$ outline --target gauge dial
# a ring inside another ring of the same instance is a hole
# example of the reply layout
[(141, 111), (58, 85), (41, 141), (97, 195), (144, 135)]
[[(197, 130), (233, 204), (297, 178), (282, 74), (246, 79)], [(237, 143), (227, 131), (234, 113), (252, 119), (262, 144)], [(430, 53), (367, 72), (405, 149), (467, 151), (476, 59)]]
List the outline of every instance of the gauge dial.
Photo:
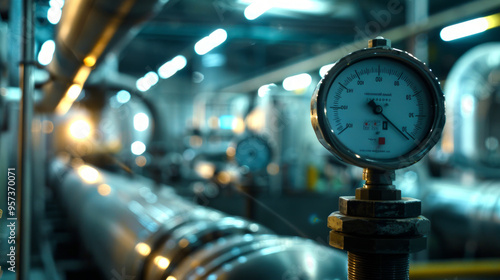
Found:
[(312, 122), (320, 142), (342, 160), (362, 167), (384, 169), (396, 169), (410, 165), (421, 159), (438, 140), (444, 123), (444, 98), (436, 78), (425, 65), (409, 54), (398, 50), (387, 48), (373, 48), (355, 52), (336, 63), (320, 83), (312, 99)]
[(254, 135), (246, 138), (242, 140), (238, 143), (236, 147), (235, 158), (236, 162), (241, 166), (247, 166), (250, 171), (255, 171), (265, 169), (271, 161), (272, 157), (271, 149), (269, 145), (266, 140), (260, 137)]

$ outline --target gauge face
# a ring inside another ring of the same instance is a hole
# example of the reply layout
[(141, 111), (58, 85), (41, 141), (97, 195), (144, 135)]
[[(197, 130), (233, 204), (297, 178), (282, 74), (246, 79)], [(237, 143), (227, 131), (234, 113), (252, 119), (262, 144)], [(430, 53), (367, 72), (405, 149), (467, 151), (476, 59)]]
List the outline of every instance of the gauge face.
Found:
[(362, 167), (393, 169), (404, 167), (417, 162), (437, 141), (444, 123), (444, 102), (442, 93), (435, 78), (421, 62), (403, 52), (390, 49), (377, 50), (368, 49), (359, 52), (336, 64), (320, 84), (313, 99), (313, 125), (320, 140), (325, 146), (343, 160)]
[(263, 139), (259, 137), (255, 136), (251, 136), (246, 138), (239, 142), (236, 148), (235, 159), (240, 166), (247, 166), (250, 171), (254, 171), (263, 169), (267, 167), (270, 162), (272, 157), (270, 148), (267, 142)]

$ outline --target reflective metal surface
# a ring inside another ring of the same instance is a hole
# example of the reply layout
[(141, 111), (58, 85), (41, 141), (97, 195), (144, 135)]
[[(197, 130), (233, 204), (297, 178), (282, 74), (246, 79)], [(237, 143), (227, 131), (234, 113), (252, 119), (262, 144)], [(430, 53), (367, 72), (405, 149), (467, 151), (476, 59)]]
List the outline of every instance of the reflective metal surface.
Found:
[(500, 178), (498, 170), (500, 166), (500, 150), (499, 146), (500, 136), (500, 127), (498, 123), (500, 109), (500, 43), (495, 42), (477, 46), (463, 55), (453, 67), (447, 80), (445, 90), (449, 122), (446, 124), (442, 147), (444, 152), (452, 155), (452, 160), (462, 167), (471, 169), (481, 176)]
[(77, 161), (65, 163), (57, 160), (52, 166), (50, 182), (57, 188), (60, 196), (68, 210), (70, 219), (78, 230), (83, 241), (103, 273), (111, 277), (117, 271), (138, 279), (313, 279), (345, 279), (346, 258), (342, 253), (302, 238), (282, 237), (274, 235), (262, 226), (236, 217), (231, 217), (209, 208), (199, 206), (176, 195), (170, 187), (155, 185), (152, 181), (138, 177), (128, 177), (103, 171)]

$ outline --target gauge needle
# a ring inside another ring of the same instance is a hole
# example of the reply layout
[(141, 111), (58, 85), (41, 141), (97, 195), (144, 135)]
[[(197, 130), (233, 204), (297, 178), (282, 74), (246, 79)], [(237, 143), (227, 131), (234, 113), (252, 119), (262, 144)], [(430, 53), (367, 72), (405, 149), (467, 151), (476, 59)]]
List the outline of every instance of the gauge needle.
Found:
[(368, 105), (372, 108), (374, 113), (380, 115), (389, 123), (404, 137), (408, 140), (410, 139), (398, 128), (398, 127), (383, 114), (383, 110), (382, 106), (378, 105), (372, 100), (371, 99), (369, 103), (368, 101)]

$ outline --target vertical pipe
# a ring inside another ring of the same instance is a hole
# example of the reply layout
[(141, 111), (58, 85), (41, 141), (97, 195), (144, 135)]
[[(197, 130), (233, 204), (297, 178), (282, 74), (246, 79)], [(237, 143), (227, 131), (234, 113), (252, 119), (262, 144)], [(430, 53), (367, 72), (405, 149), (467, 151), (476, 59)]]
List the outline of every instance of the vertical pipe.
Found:
[[(429, 0), (406, 0), (406, 24), (409, 25), (423, 23), (428, 21), (429, 13)], [(427, 64), (429, 62), (428, 57), (428, 38), (427, 33), (421, 33), (419, 34), (415, 34), (410, 36), (407, 41), (407, 50), (414, 55)]]
[(31, 138), (31, 125), (33, 110), (33, 101), (34, 83), (33, 76), (34, 52), (34, 11), (33, 0), (23, 0), (23, 23), (22, 46), (22, 60), (20, 64), (20, 85), (22, 92), (20, 104), (19, 120), (18, 159), (18, 183), (17, 187), (18, 211), (17, 215), (18, 219), (17, 252), (18, 267), (17, 280), (25, 280), (29, 279), (30, 264), (31, 232)]

